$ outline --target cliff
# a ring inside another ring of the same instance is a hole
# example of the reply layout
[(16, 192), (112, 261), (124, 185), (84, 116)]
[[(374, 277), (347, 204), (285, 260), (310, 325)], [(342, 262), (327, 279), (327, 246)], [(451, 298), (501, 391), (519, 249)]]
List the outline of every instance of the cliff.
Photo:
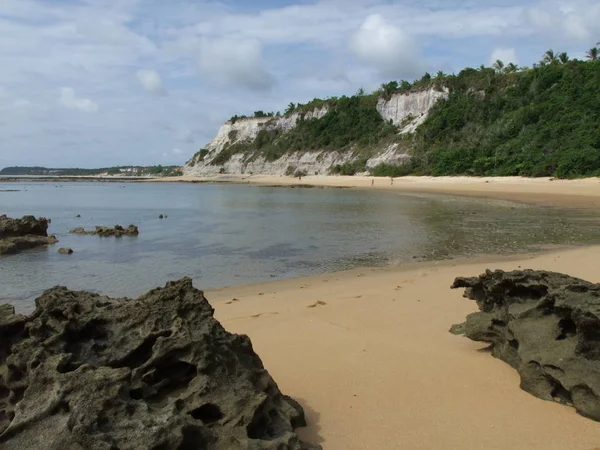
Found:
[[(299, 123), (322, 120), (329, 114), (334, 114), (337, 105), (319, 107), (306, 111), (295, 111), (285, 116), (253, 118), (245, 118), (227, 122), (221, 126), (215, 138), (211, 141), (184, 166), (185, 175), (203, 176), (224, 173), (241, 174), (245, 173), (283, 175), (303, 172), (309, 174), (328, 174), (334, 167), (359, 161), (365, 169), (383, 163), (400, 164), (408, 158), (405, 150), (390, 138), (387, 142), (373, 142), (374, 146), (366, 157), (364, 152), (357, 152), (355, 146), (351, 145), (333, 152), (331, 148), (291, 148), (279, 157), (274, 159), (262, 154), (261, 150), (265, 147), (259, 140), (263, 138), (278, 138), (296, 128)], [(426, 118), (431, 108), (440, 98), (447, 98), (448, 90), (437, 90), (433, 88), (407, 93), (396, 93), (386, 99), (382, 97), (376, 98), (376, 110), (383, 124), (392, 124), (397, 128), (395, 134), (412, 133)]]
[(358, 93), (354, 96), (312, 101), (305, 105), (297, 105), (284, 116), (232, 120), (223, 125), (216, 138), (186, 164), (184, 172), (189, 175), (211, 175), (219, 173), (247, 173), (281, 175), (304, 174), (337, 174), (350, 175), (368, 173), (376, 176), (429, 175), (518, 176), (568, 178), (600, 175), (600, 61), (566, 60), (555, 61), (528, 68), (468, 68), (455, 75), (438, 74), (434, 79), (428, 74), (414, 83), (390, 81), (373, 94)]

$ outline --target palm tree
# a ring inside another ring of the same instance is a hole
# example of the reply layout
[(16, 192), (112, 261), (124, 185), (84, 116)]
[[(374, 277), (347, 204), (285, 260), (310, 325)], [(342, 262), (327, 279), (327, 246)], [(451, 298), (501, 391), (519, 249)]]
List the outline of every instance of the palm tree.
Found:
[(542, 64), (549, 64), (556, 63), (558, 60), (556, 55), (552, 49), (546, 51), (542, 60), (541, 61)]
[(513, 73), (517, 72), (519, 68), (518, 67), (516, 64), (511, 62), (504, 68), (504, 72), (507, 73)]
[(492, 66), (492, 67), (495, 71), (499, 73), (503, 70), (505, 65), (504, 65), (503, 61), (499, 60), (497, 60)]
[(479, 68), (479, 70), (483, 72), (486, 68), (485, 65), (482, 64)]
[(446, 77), (446, 74), (442, 71), (438, 71), (437, 75), (436, 76), (437, 79), (440, 79)]
[(587, 59), (591, 61), (597, 61), (600, 59), (599, 50), (597, 47), (594, 47), (587, 51), (586, 54)]
[(365, 95), (365, 89), (362, 87), (360, 87), (357, 92), (357, 96), (361, 97)]
[(565, 52), (561, 52), (558, 56), (560, 63), (565, 64), (569, 61), (569, 57), (567, 53)]

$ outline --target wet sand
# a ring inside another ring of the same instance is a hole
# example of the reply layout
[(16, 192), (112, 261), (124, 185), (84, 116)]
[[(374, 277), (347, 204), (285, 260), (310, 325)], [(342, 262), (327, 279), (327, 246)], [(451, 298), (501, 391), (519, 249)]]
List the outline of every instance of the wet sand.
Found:
[(487, 268), (511, 270), (520, 267), (560, 271), (595, 282), (599, 282), (600, 247), (590, 247), (519, 258), (483, 257), (476, 260), (419, 263), (387, 268), (358, 270), (242, 287), (226, 288), (205, 293), (216, 309), (216, 316), (229, 331), (249, 334), (256, 350), (284, 393), (298, 399), (306, 409), (310, 426), (300, 432), (306, 440), (323, 444), (325, 450), (403, 449), (444, 450), (467, 449), (589, 450), (600, 448), (600, 424), (577, 415), (575, 409), (538, 399), (520, 390), (518, 373), (506, 364), (482, 350), (485, 346), (447, 332), (451, 325), (463, 321), (466, 315), (476, 310), (476, 304), (462, 297), (462, 291), (448, 289), (455, 277), (477, 275)]

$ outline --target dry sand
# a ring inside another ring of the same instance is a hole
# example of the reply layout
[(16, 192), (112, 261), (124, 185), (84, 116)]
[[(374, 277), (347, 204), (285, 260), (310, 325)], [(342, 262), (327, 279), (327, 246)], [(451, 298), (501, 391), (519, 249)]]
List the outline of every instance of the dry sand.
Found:
[(376, 190), (392, 190), (400, 192), (414, 192), (448, 194), (484, 197), (540, 204), (592, 208), (600, 207), (600, 178), (593, 178), (574, 180), (555, 180), (551, 178), (495, 177), (401, 177), (393, 179), (393, 184), (390, 178), (359, 176), (308, 176), (301, 179), (296, 178), (264, 175), (219, 175), (212, 177), (199, 177), (185, 176), (143, 180), (147, 182), (193, 182), (228, 183), (287, 186), (302, 185), (333, 187), (364, 188)]
[(447, 332), (452, 324), (462, 322), (466, 315), (476, 310), (475, 302), (462, 298), (462, 291), (448, 289), (455, 277), (477, 275), (487, 268), (511, 270), (519, 267), (560, 271), (592, 281), (599, 281), (600, 247), (589, 247), (515, 260), (504, 258), (417, 264), (388, 268), (357, 270), (242, 287), (232, 287), (205, 293), (216, 309), (216, 316), (229, 331), (249, 334), (257, 352), (283, 392), (299, 400), (306, 410), (310, 426), (300, 432), (306, 440), (321, 443), (325, 450), (376, 449), (467, 449), (590, 450), (600, 447), (600, 424), (577, 415), (575, 409), (538, 399), (519, 389), (519, 376), (510, 366), (480, 350), (485, 346)]

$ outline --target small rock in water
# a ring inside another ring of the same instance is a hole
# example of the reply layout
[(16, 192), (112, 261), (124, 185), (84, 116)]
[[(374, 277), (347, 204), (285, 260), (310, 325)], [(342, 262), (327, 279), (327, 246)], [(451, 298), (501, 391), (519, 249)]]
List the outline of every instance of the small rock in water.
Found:
[(81, 218), (81, 216), (79, 213), (77, 216), (76, 214), (76, 218)]
[(164, 218), (163, 214), (161, 214), (157, 217), (160, 219), (163, 219)]
[(73, 253), (73, 250), (70, 248), (60, 248), (58, 251), (58, 253), (63, 254), (69, 254), (69, 255)]

